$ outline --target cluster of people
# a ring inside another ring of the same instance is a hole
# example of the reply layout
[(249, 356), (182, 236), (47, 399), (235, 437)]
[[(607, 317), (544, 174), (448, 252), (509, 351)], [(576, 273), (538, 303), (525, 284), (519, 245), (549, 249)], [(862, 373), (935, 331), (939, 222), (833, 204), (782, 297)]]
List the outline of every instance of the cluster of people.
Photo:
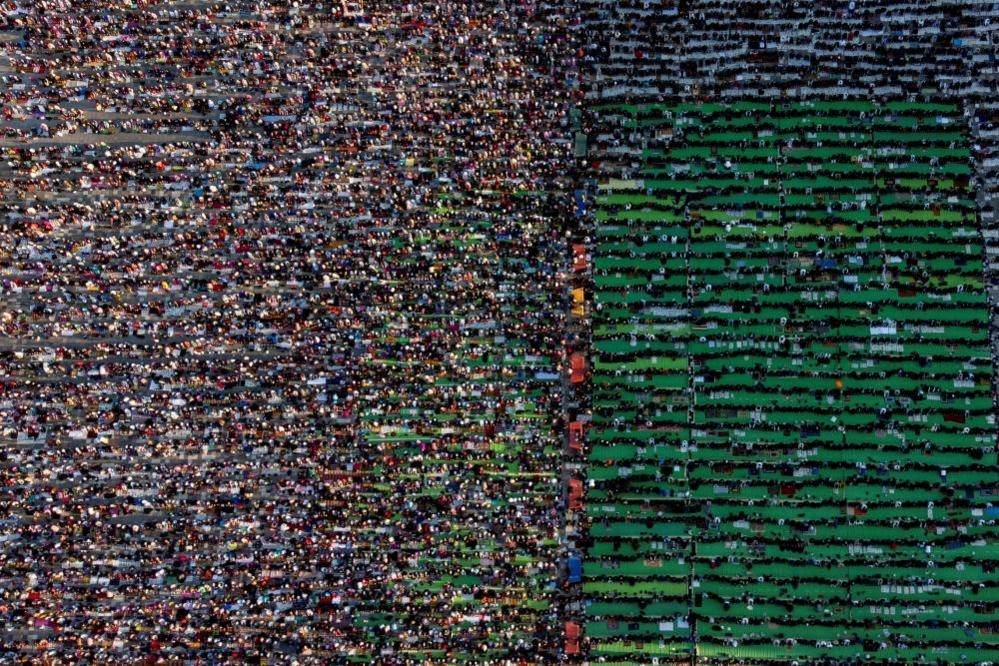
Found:
[(877, 659), (905, 664), (930, 653), (950, 663), (991, 663), (999, 654), (992, 628), (996, 621), (996, 418), (981, 229), (976, 224), (971, 155), (958, 104), (946, 101), (811, 100), (784, 104), (748, 101), (694, 105), (605, 105), (606, 131), (596, 136), (595, 150), (611, 150), (615, 126), (648, 126), (644, 165), (633, 179), (602, 184), (593, 251), (593, 381), (584, 512), (589, 523), (581, 540), (585, 639), (590, 657), (697, 655), (722, 661)]
[(980, 202), (996, 192), (994, 57), (988, 48), (995, 7), (947, 0), (793, 3), (644, 0), (406, 2), (333, 0), (7, 1), (0, 4), (0, 300), (0, 662), (35, 664), (550, 663), (562, 657), (600, 661), (996, 661), (995, 369), (988, 347), (988, 278), (995, 211)]
[(578, 559), (575, 591), (583, 602), (566, 616), (578, 630), (577, 650), (592, 662), (635, 663), (994, 663), (999, 657), (994, 628), (997, 620), (995, 304), (997, 166), (995, 56), (991, 44), (997, 9), (991, 4), (889, 0), (795, 3), (641, 0), (580, 3), (589, 39), (583, 40), (584, 123), (595, 210), (591, 224), (590, 365), (584, 469), (576, 473), (579, 536), (571, 545)]
[(0, 252), (0, 422), (3, 436), (0, 547), (0, 659), (6, 663), (324, 663), (535, 662), (559, 648), (556, 608), (561, 495), (562, 271), (567, 258), (560, 220), (567, 186), (570, 15), (537, 2), (201, 2), (13, 1), (0, 6), (2, 229), (7, 240)]

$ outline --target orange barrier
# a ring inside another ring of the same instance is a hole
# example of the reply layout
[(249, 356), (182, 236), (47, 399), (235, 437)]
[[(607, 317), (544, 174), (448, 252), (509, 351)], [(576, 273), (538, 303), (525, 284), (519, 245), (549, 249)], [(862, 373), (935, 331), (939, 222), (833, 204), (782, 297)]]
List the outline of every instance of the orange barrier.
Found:
[(584, 491), (583, 481), (576, 479), (569, 480), (569, 508), (573, 511), (581, 511), (583, 508), (583, 502), (582, 502)]
[(574, 272), (583, 272), (587, 270), (589, 266), (589, 258), (587, 254), (586, 246), (583, 244), (574, 244), (572, 245), (574, 257), (573, 268)]
[(570, 655), (579, 654), (580, 650), (579, 645), (579, 641), (581, 634), (581, 630), (580, 625), (574, 622), (567, 622), (565, 626), (566, 641), (565, 646), (565, 654)]
[(585, 291), (582, 287), (578, 287), (572, 290), (573, 302), (572, 314), (577, 317), (581, 317), (585, 315)]
[(574, 421), (569, 424), (569, 448), (580, 453), (583, 451), (583, 423), (579, 421)]
[(575, 352), (571, 354), (570, 363), (570, 383), (577, 384), (584, 382), (586, 373), (587, 365), (586, 357), (580, 352)]

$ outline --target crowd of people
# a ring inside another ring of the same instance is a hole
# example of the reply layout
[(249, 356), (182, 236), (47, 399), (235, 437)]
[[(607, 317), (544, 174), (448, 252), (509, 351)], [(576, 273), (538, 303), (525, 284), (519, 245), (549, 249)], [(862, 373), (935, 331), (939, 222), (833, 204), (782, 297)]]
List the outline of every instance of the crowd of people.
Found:
[(1, 187), (3, 206), (0, 420), (3, 430), (0, 548), (0, 659), (6, 663), (319, 663), (536, 662), (559, 647), (554, 600), (559, 556), (564, 239), (559, 225), (570, 145), (565, 118), (571, 87), (570, 16), (537, 2), (132, 2), (11, 1), (0, 7)]
[(994, 201), (997, 190), (995, 4), (952, 1), (863, 0), (822, 3), (637, 0), (580, 2), (590, 39), (584, 40), (586, 161), (593, 179), (592, 281), (587, 284), (592, 381), (587, 391), (585, 464), (569, 482), (582, 490), (575, 504), (578, 612), (568, 612), (578, 653), (607, 663), (994, 663), (999, 657), (996, 627), (996, 315), (999, 256)]
[(595, 135), (595, 151), (611, 150), (617, 126), (632, 126), (646, 139), (643, 167), (630, 179), (609, 180), (600, 186), (593, 253), (593, 367), (584, 536), (576, 542), (583, 552), (584, 644), (591, 658), (697, 657), (718, 662), (864, 660), (907, 663), (932, 655), (949, 663), (992, 663), (999, 655), (992, 628), (997, 620), (996, 525), (996, 422), (981, 230), (977, 225), (970, 152), (958, 105), (948, 101), (811, 100), (785, 103), (746, 101), (681, 105), (604, 105), (605, 131)]
[[(995, 660), (994, 392), (987, 346), (987, 272), (996, 255), (987, 200), (996, 189), (993, 6), (948, 0), (795, 3), (646, 0), (400, 2), (333, 0), (8, 0), (0, 4), (0, 300), (0, 662), (34, 664), (550, 663), (562, 657), (607, 662), (893, 660)], [(826, 322), (830, 301), (850, 328), (842, 337)]]

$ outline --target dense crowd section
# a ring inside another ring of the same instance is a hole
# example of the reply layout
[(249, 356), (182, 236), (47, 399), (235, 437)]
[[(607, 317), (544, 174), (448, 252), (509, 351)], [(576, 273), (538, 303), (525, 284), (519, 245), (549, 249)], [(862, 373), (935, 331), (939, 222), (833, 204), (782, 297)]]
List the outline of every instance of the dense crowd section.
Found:
[(569, 470), (569, 588), (579, 603), (565, 606), (573, 651), (583, 659), (616, 664), (717, 662), (990, 662), (996, 659), (995, 625), (996, 358), (999, 291), (997, 58), (995, 44), (999, 5), (958, 0), (858, 0), (833, 3), (695, 0), (582, 0), (581, 80), (585, 100), (574, 148), (592, 210), (579, 221), (580, 252), (592, 255), (592, 273), (578, 280), (577, 348), (588, 350), (580, 403), (571, 417), (583, 432)]
[(579, 11), (587, 39), (582, 39), (585, 90), (590, 98), (716, 96), (734, 99), (752, 96), (812, 97), (817, 95), (884, 96), (902, 97), (931, 91), (977, 98), (984, 104), (995, 104), (988, 98), (996, 87), (995, 22), (999, 12), (994, 3), (959, 0), (837, 0), (833, 2), (746, 0), (580, 0)]
[(996, 5), (958, 0), (797, 2), (688, 0), (373, 2), (10, 0), (0, 5), (0, 226), (0, 662), (41, 664), (160, 663), (550, 663), (562, 659), (625, 664), (654, 662), (997, 662), (995, 374), (988, 319), (998, 303)]
[(0, 659), (6, 663), (328, 663), (533, 662), (549, 660), (559, 647), (553, 599), (559, 555), (563, 304), (560, 271), (566, 257), (560, 223), (567, 154), (566, 13), (542, 3), (451, 2), (74, 2), (43, 0), (0, 7), (0, 72), (4, 79), (0, 179), (3, 209), (0, 419), (3, 425), (0, 555)]
[(611, 179), (602, 184), (593, 251), (593, 382), (582, 590), (590, 655), (627, 665), (655, 657), (755, 660), (891, 659), (906, 662), (932, 655), (949, 663), (995, 661), (999, 644), (991, 630), (999, 617), (996, 533), (996, 438), (981, 237), (970, 180), (972, 164), (959, 108), (949, 103), (819, 102), (601, 106), (607, 131), (592, 138), (598, 152), (621, 134), (642, 136), (641, 168), (630, 180)]
[[(999, 22), (999, 4), (961, 0), (839, 0), (832, 2), (749, 0), (579, 0), (581, 85), (587, 100), (680, 101), (757, 98), (792, 99), (856, 98), (886, 101), (927, 96), (960, 99), (970, 129), (980, 220), (985, 238), (994, 332), (999, 330)], [(594, 169), (593, 178), (616, 176), (607, 165)], [(999, 355), (999, 333), (992, 338), (993, 355)]]

